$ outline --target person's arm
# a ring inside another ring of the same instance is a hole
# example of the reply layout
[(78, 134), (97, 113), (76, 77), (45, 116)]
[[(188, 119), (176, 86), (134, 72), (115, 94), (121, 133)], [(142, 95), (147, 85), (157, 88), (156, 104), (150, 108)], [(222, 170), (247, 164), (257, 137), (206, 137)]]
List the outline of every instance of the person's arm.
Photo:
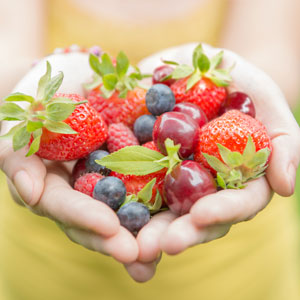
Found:
[(43, 50), (43, 42), (45, 35), (45, 24), (44, 1), (40, 0), (29, 0), (25, 1), (13, 0), (8, 1), (0, 1), (0, 39), (1, 43), (0, 52), (0, 76), (1, 80), (0, 89), (0, 99), (7, 95), (12, 89), (18, 80), (22, 78), (35, 59), (42, 56)]
[(250, 1), (240, 0), (230, 0), (229, 5), (228, 14), (223, 29), (220, 46), (234, 51), (266, 72), (279, 85), (291, 107), (294, 106), (299, 97), (300, 61), (300, 34), (299, 36), (300, 24), (299, 14), (300, 8), (300, 0), (254, 0)]

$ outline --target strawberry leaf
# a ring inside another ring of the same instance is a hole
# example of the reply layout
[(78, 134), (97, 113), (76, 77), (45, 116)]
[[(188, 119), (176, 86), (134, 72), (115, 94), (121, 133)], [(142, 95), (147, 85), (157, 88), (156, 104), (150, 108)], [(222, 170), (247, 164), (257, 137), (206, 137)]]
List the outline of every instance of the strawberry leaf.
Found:
[(13, 127), (5, 134), (1, 136), (0, 135), (0, 139), (4, 139), (13, 137), (14, 134), (21, 128), (27, 125), (24, 124), (26, 124), (24, 120), (23, 122), (22, 122), (17, 125)]
[(54, 121), (63, 121), (69, 117), (73, 112), (75, 110), (76, 106), (74, 102), (69, 102), (65, 103), (63, 102), (56, 102), (54, 103), (50, 103), (46, 108), (46, 116), (49, 120)]
[(29, 150), (26, 155), (26, 157), (30, 156), (37, 152), (39, 149), (42, 132), (42, 128), (38, 129), (33, 133), (33, 136), (34, 138), (29, 148)]
[(194, 72), (192, 76), (190, 76), (187, 82), (186, 91), (187, 91), (193, 87), (199, 80), (200, 82), (201, 76), (199, 73), (200, 72), (195, 71), (197, 72)]
[(93, 78), (91, 82), (85, 83), (83, 85), (84, 89), (89, 90), (87, 91), (92, 90), (94, 89), (102, 84), (102, 78), (96, 73), (94, 73), (93, 76)]
[(194, 49), (193, 54), (193, 63), (194, 69), (197, 69), (198, 67), (198, 61), (199, 57), (203, 54), (203, 49), (201, 44), (200, 44)]
[(34, 121), (28, 120), (27, 124), (27, 128), (26, 126), (28, 132), (31, 132), (29, 133), (36, 131), (38, 129), (42, 128), (43, 126), (43, 122), (39, 121)]
[(162, 60), (163, 63), (171, 65), (179, 66), (179, 63), (178, 63), (174, 61), (166, 60)]
[(104, 87), (108, 90), (110, 91), (115, 89), (116, 85), (118, 82), (118, 80), (117, 75), (113, 74), (107, 74), (102, 77)]
[(127, 57), (124, 52), (121, 51), (118, 55), (117, 58), (116, 70), (119, 77), (119, 78), (123, 78), (126, 74), (128, 70), (129, 66), (129, 61)]
[(51, 78), (51, 66), (49, 62), (47, 61), (46, 65), (47, 65), (46, 73), (40, 78), (38, 85), (37, 96), (37, 100), (41, 100), (45, 98), (45, 90), (47, 85)]
[(44, 128), (45, 126), (49, 131), (57, 133), (66, 134), (77, 134), (77, 132), (72, 129), (69, 125), (63, 122), (59, 122), (48, 120), (46, 120), (44, 124)]
[(220, 52), (216, 54), (216, 55), (211, 58), (210, 63), (210, 70), (212, 70), (216, 69), (216, 68), (221, 62), (223, 58), (224, 51), (220, 51)]
[(229, 172), (231, 170), (228, 167), (217, 158), (214, 156), (210, 155), (206, 153), (202, 153), (203, 155), (206, 159), (208, 164), (217, 172), (225, 173), (225, 174)]
[(224, 146), (218, 143), (217, 145), (219, 150), (219, 152), (224, 162), (229, 166), (233, 168), (239, 166), (243, 163), (243, 159), (242, 155), (238, 152), (233, 152)]
[(102, 158), (101, 160), (96, 160), (97, 163), (110, 169), (114, 171), (122, 174), (143, 175), (149, 174), (160, 170), (165, 168), (154, 161), (161, 160), (164, 156), (160, 153), (142, 146), (127, 146)]
[(27, 131), (26, 126), (22, 126), (24, 127), (19, 128), (15, 133), (13, 137), (13, 147), (14, 151), (16, 151), (24, 147), (28, 144), (30, 140), (31, 134)]
[(103, 76), (107, 74), (115, 73), (115, 69), (110, 57), (107, 53), (104, 53), (101, 57), (101, 62), (99, 66), (100, 70), (100, 74)]
[(42, 102), (45, 103), (49, 102), (58, 89), (61, 85), (64, 76), (62, 72), (58, 72), (60, 73), (54, 77), (46, 84), (45, 88), (45, 92)]
[(5, 103), (0, 106), (0, 120), (25, 120), (26, 118), (26, 114), (25, 110), (21, 108), (21, 107), (14, 103)]
[(140, 200), (145, 204), (149, 203), (152, 197), (152, 194), (153, 188), (156, 182), (156, 178), (154, 178), (146, 184), (143, 188), (143, 189), (139, 191), (137, 195)]
[(148, 209), (150, 210), (151, 214), (153, 214), (157, 212), (161, 209), (162, 203), (162, 198), (158, 190), (157, 189), (156, 194), (155, 201), (153, 205), (148, 205)]
[(128, 89), (126, 88), (122, 90), (118, 96), (118, 97), (122, 99), (126, 99), (128, 91)]
[(90, 66), (95, 73), (100, 76), (102, 76), (103, 75), (101, 69), (100, 62), (98, 56), (94, 55), (95, 54), (90, 54), (89, 57), (89, 62)]
[(26, 95), (22, 93), (14, 93), (12, 94), (11, 94), (3, 99), (3, 101), (9, 102), (11, 101), (16, 102), (23, 101), (27, 102), (32, 103), (34, 102), (34, 98), (28, 95)]
[(194, 70), (193, 67), (184, 64), (176, 67), (172, 73), (172, 78), (174, 79), (178, 79), (186, 77), (192, 74)]
[(198, 58), (197, 65), (199, 69), (202, 73), (206, 73), (210, 68), (210, 63), (209, 59), (206, 55), (202, 53)]

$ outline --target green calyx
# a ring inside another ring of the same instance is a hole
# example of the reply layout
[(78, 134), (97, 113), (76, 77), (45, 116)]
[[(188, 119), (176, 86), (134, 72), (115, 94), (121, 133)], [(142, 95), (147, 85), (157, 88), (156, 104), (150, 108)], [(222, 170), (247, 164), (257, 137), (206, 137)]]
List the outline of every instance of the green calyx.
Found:
[(119, 98), (126, 98), (128, 90), (132, 90), (139, 85), (139, 81), (146, 77), (152, 76), (150, 75), (143, 75), (138, 67), (133, 67), (135, 71), (129, 73), (130, 63), (126, 55), (121, 51), (118, 55), (116, 59), (116, 67), (112, 62), (110, 56), (106, 53), (103, 54), (100, 59), (94, 54), (90, 54), (89, 58), (89, 62), (91, 67), (95, 73), (94, 72), (93, 82), (85, 84), (85, 88), (88, 90), (94, 89), (100, 85), (100, 90), (102, 94), (105, 98), (110, 98), (115, 91), (119, 91)]
[(135, 196), (135, 194), (127, 195), (125, 202), (121, 205), (123, 206), (128, 203), (133, 202), (140, 202), (144, 204), (149, 210), (151, 214), (157, 213), (157, 212), (161, 210), (162, 202), (162, 198), (158, 190), (156, 192), (155, 200), (153, 204), (152, 205), (151, 201), (153, 194), (153, 188), (156, 182), (156, 178), (154, 178), (146, 184), (143, 188), (143, 189), (139, 191)]
[(166, 156), (154, 150), (152, 150), (142, 146), (128, 146), (123, 148), (104, 157), (100, 160), (96, 160), (97, 163), (110, 169), (116, 172), (127, 175), (145, 175), (159, 171), (166, 168), (168, 169), (167, 173), (170, 173), (175, 166), (181, 162), (181, 160), (178, 155), (178, 151), (181, 145), (174, 145), (174, 142), (170, 139), (166, 139), (165, 144), (168, 155)]
[[(49, 62), (47, 62), (47, 69), (45, 74), (40, 78), (36, 98), (20, 93), (14, 93), (6, 97), (1, 101), (5, 102), (0, 106), (0, 120), (13, 121), (20, 121), (19, 124), (11, 128), (9, 132), (2, 136), (0, 138), (12, 138), (14, 152), (24, 147), (33, 139), (28, 152), (25, 156), (30, 156), (38, 151), (43, 127), (52, 132), (64, 134), (78, 134), (69, 125), (63, 122), (66, 119), (72, 114), (77, 105), (87, 102), (88, 101), (74, 102), (71, 99), (59, 97), (53, 97), (63, 81), (63, 73), (61, 72), (57, 75), (51, 78), (51, 66)], [(29, 106), (26, 110), (14, 102), (28, 102)]]
[(203, 77), (208, 78), (218, 86), (228, 86), (232, 79), (230, 75), (232, 68), (226, 69), (222, 69), (218, 68), (218, 67), (222, 61), (223, 55), (223, 51), (221, 51), (214, 56), (210, 59), (204, 54), (203, 49), (200, 43), (195, 49), (193, 53), (193, 67), (185, 64), (180, 65), (175, 62), (169, 61), (164, 61), (165, 63), (170, 64), (177, 65), (172, 73), (172, 74), (163, 79), (165, 80), (169, 78), (178, 79), (189, 77), (186, 88), (187, 91), (193, 87), (196, 83), (200, 81)]
[(252, 137), (249, 135), (247, 143), (244, 150), (242, 154), (238, 152), (231, 151), (227, 148), (220, 144), (217, 144), (221, 158), (222, 158), (223, 162), (214, 156), (202, 153), (206, 159), (208, 163), (217, 173), (216, 179), (218, 186), (224, 189), (240, 189), (245, 187), (245, 183), (253, 179), (259, 178), (265, 174), (264, 172), (267, 167), (267, 163), (270, 153), (270, 149), (266, 148), (256, 151), (255, 146), (253, 142)]

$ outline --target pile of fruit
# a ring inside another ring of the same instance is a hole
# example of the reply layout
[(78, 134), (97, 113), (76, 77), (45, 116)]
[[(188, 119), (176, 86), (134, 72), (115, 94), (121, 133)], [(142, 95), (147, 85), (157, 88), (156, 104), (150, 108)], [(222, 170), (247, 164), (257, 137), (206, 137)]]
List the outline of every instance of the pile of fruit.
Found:
[[(145, 77), (137, 67), (131, 67), (126, 55), (121, 51), (115, 60), (105, 53), (99, 56), (90, 53), (89, 62), (94, 72), (93, 81), (84, 84), (87, 92), (86, 98), (73, 94), (59, 94), (57, 91), (63, 79), (62, 72), (51, 78), (51, 66), (47, 62), (47, 71), (40, 79), (36, 98), (20, 93), (14, 93), (5, 98), (0, 110), (0, 119), (19, 121), (4, 137), (11, 137), (14, 151), (28, 146), (28, 155), (36, 154), (44, 159), (65, 161), (79, 159), (73, 169), (71, 184), (77, 190), (105, 203), (116, 212), (122, 225), (135, 235), (150, 219), (153, 214), (168, 209), (179, 215), (188, 213), (192, 205), (204, 196), (225, 188), (237, 189), (245, 187), (246, 182), (264, 175), (272, 149), (271, 141), (263, 124), (255, 118), (255, 107), (249, 96), (239, 90), (229, 94), (226, 87), (231, 83), (230, 69), (226, 70), (219, 68), (223, 55), (223, 51), (209, 59), (200, 45), (193, 52), (193, 66), (180, 65), (175, 62), (165, 61), (162, 66), (155, 69), (152, 75), (152, 86), (147, 90), (140, 81)], [(26, 111), (17, 104), (18, 100), (29, 102), (29, 106)]]

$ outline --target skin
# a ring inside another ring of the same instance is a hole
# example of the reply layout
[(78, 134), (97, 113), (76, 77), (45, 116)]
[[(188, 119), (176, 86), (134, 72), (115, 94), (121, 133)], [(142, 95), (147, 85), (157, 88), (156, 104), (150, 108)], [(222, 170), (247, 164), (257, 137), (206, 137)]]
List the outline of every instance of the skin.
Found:
[[(265, 124), (271, 137), (274, 148), (267, 176), (252, 182), (243, 190), (236, 191), (228, 190), (204, 197), (192, 207), (190, 213), (179, 218), (169, 212), (159, 214), (152, 218), (149, 224), (142, 229), (136, 239), (126, 230), (120, 226), (117, 217), (108, 207), (72, 189), (68, 183), (72, 164), (44, 163), (37, 155), (24, 159), (25, 151), (12, 152), (10, 141), (0, 141), (0, 167), (8, 176), (13, 197), (17, 201), (35, 213), (54, 220), (71, 240), (87, 248), (113, 257), (124, 264), (130, 276), (139, 283), (149, 280), (154, 276), (162, 251), (172, 255), (178, 254), (190, 247), (222, 237), (229, 231), (232, 224), (251, 219), (268, 204), (274, 191), (283, 196), (290, 196), (294, 190), (296, 169), (298, 165), (300, 152), (299, 129), (290, 111), (286, 101), (292, 106), (298, 92), (297, 79), (299, 75), (299, 40), (290, 34), (295, 31), (294, 16), (300, 1), (290, 0), (282, 0), (270, 5), (270, 0), (250, 1), (235, 0), (230, 2), (229, 16), (224, 25), (221, 44), (227, 48), (234, 50), (268, 72), (278, 83), (281, 89), (267, 76), (263, 72), (232, 52), (225, 51), (224, 64), (228, 66), (236, 64), (232, 74), (236, 87), (230, 87), (233, 91), (237, 87), (251, 96), (255, 103), (258, 118)], [(34, 95), (38, 79), (45, 71), (45, 59), (22, 77), (35, 57), (41, 56), (43, 37), (43, 1), (29, 0), (22, 9), (13, 10), (13, 15), (24, 25), (16, 27), (6, 16), (11, 8), (21, 4), (16, 0), (0, 3), (1, 18), (5, 23), (0, 32), (2, 43), (9, 46), (0, 48), (1, 66), (0, 75), (3, 80), (0, 91), (1, 97), (10, 93), (16, 81), (21, 80), (13, 90)], [(47, 58), (53, 67), (53, 75), (60, 69), (65, 73), (65, 79), (59, 92), (74, 92), (82, 94), (80, 84), (88, 79), (91, 75), (85, 54), (70, 54), (65, 56), (53, 55)], [(144, 72), (149, 72), (161, 63), (160, 58), (175, 60), (187, 63), (195, 44), (191, 44), (165, 50), (142, 61), (140, 66)], [(253, 17), (257, 26), (264, 29), (253, 34)], [(216, 49), (205, 47), (209, 55), (216, 53)], [(8, 130), (7, 124), (2, 125), (2, 134)], [(274, 60), (280, 64), (280, 68), (275, 68)], [(260, 10), (270, 12), (267, 14), (260, 14)], [(277, 58), (284, 57), (284, 63)], [(276, 17), (280, 11), (280, 17)]]

